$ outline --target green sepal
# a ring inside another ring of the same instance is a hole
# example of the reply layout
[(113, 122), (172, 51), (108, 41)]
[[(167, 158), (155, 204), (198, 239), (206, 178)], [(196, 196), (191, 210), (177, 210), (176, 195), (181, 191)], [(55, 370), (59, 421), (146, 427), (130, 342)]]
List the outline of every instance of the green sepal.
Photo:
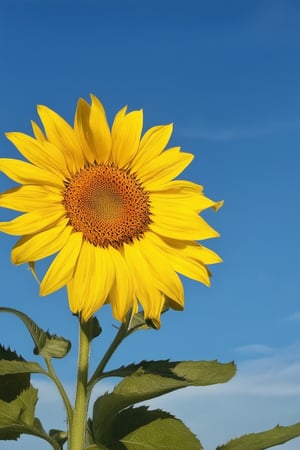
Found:
[(113, 426), (113, 419), (118, 412), (137, 403), (154, 398), (184, 387), (191, 386), (204, 386), (219, 383), (224, 383), (234, 376), (236, 368), (233, 362), (224, 364), (214, 361), (188, 361), (184, 362), (154, 361), (149, 362), (144, 361), (137, 365), (133, 364), (115, 371), (110, 372), (110, 375), (125, 377), (114, 389), (111, 393), (107, 393), (97, 399), (94, 405), (93, 423), (99, 433), (102, 433), (102, 438), (98, 435), (98, 442), (105, 441), (105, 435), (110, 434)]
[(34, 278), (40, 286), (40, 284), (41, 282), (36, 272), (35, 267), (35, 262), (29, 262), (28, 265), (29, 269), (31, 272)]
[(61, 358), (65, 357), (71, 348), (71, 342), (63, 337), (59, 337), (55, 335), (51, 335), (48, 331), (46, 332), (37, 326), (37, 325), (30, 317), (23, 313), (17, 310), (10, 308), (5, 307), (1, 307), (0, 312), (6, 312), (11, 313), (15, 315), (20, 319), (21, 319), (27, 328), (35, 344), (34, 353), (42, 356), (46, 359), (51, 358)]
[(92, 316), (87, 322), (83, 322), (82, 321), (81, 326), (89, 341), (90, 342), (101, 334), (102, 330), (102, 329), (98, 320), (96, 316)]
[(68, 433), (65, 431), (60, 430), (56, 429), (50, 429), (49, 432), (49, 436), (54, 440), (62, 447), (67, 440), (68, 438)]
[(131, 320), (128, 328), (127, 335), (128, 335), (138, 330), (148, 329), (151, 328), (147, 324), (144, 318), (144, 314), (143, 312), (139, 312), (135, 314), (134, 314)]
[(97, 445), (101, 445), (105, 444), (108, 450), (119, 450), (123, 449), (132, 450), (150, 450), (154, 449), (167, 450), (175, 449), (178, 450), (201, 450), (202, 446), (196, 437), (181, 421), (165, 411), (159, 410), (148, 410), (148, 407), (143, 406), (136, 408), (127, 408), (116, 415), (112, 430), (112, 434), (106, 442), (98, 442), (97, 428), (94, 429)]
[[(127, 336), (136, 331), (141, 330), (152, 329), (156, 329), (151, 320), (147, 319), (144, 318), (144, 313), (145, 312), (141, 311), (135, 314), (134, 314), (130, 322), (127, 332)], [(161, 314), (163, 314), (168, 311), (169, 308), (167, 306), (162, 310)]]
[(300, 436), (300, 423), (296, 423), (296, 424), (288, 426), (282, 426), (278, 425), (274, 428), (263, 432), (248, 434), (232, 440), (224, 445), (218, 446), (216, 450), (243, 450), (247, 449), (256, 450), (262, 450), (285, 443), (291, 440)]
[(93, 316), (90, 320), (92, 320), (92, 326), (91, 339), (93, 339), (97, 337), (101, 334), (102, 330), (102, 328), (97, 318), (98, 317)]

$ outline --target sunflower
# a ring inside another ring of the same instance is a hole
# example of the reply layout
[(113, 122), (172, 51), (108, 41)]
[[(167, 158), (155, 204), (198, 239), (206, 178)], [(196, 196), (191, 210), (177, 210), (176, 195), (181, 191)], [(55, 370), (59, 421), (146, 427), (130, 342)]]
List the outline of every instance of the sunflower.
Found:
[(0, 170), (20, 185), (0, 195), (0, 206), (24, 213), (11, 221), (0, 222), (0, 232), (22, 236), (12, 250), (11, 259), (14, 264), (31, 263), (55, 254), (40, 283), (40, 293), (43, 297), (66, 285), (70, 310), (85, 322), (106, 303), (110, 303), (114, 317), (123, 322), (130, 310), (132, 314), (143, 308), (145, 320), (157, 329), (160, 325), (160, 316), (165, 305), (182, 311), (184, 303), (183, 287), (178, 273), (209, 286), (210, 274), (207, 265), (220, 262), (220, 256), (197, 242), (220, 235), (198, 214), (210, 207), (217, 209), (221, 205), (204, 196), (202, 187), (192, 182), (175, 179), (192, 161), (193, 154), (181, 152), (179, 147), (165, 149), (172, 134), (172, 124), (151, 127), (142, 137), (143, 110), (128, 112), (126, 106), (117, 113), (110, 130), (103, 106), (97, 97), (91, 95), (91, 105), (82, 99), (78, 101), (73, 128), (54, 111), (44, 106), (37, 107), (44, 130), (32, 121), (34, 137), (18, 132), (7, 133), (7, 137), (28, 161), (4, 158), (0, 159)]

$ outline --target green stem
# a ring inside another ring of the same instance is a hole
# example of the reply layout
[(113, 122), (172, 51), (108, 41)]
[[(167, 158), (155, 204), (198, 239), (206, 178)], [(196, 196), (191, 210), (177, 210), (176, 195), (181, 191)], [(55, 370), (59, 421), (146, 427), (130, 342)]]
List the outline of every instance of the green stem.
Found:
[(102, 359), (97, 367), (88, 383), (88, 398), (90, 395), (93, 387), (101, 377), (106, 366), (111, 357), (124, 338), (126, 337), (128, 330), (128, 326), (130, 321), (131, 315), (128, 315), (126, 322), (122, 323), (114, 339), (104, 355)]
[(87, 392), (88, 370), (89, 364), (90, 342), (91, 339), (90, 334), (90, 329), (89, 325), (92, 321), (85, 323), (80, 323), (79, 350), (78, 359), (77, 385), (76, 390), (75, 405), (73, 413), (73, 419), (70, 428), (70, 434), (68, 442), (68, 450), (83, 450), (85, 446), (85, 436), (87, 417)]
[(66, 410), (68, 422), (68, 426), (71, 427), (72, 421), (73, 411), (69, 399), (63, 386), (56, 374), (54, 369), (50, 358), (45, 358), (45, 360), (48, 370), (48, 374), (49, 376), (55, 384), (60, 394), (64, 404)]

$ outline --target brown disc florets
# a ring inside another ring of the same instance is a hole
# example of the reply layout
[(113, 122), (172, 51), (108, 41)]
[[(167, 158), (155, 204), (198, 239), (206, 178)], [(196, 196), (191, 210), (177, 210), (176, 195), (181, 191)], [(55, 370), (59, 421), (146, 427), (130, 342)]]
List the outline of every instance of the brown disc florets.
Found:
[(150, 218), (149, 197), (147, 193), (133, 175), (112, 165), (97, 164), (86, 167), (79, 172), (66, 184), (63, 202), (67, 215), (74, 230), (82, 232), (84, 236), (88, 241), (96, 246), (106, 247), (110, 245), (117, 248), (142, 236), (151, 222)]

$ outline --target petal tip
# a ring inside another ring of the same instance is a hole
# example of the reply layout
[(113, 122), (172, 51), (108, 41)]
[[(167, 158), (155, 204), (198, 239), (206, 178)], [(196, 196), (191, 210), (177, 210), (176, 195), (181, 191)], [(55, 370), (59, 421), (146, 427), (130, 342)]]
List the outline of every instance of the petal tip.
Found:
[(161, 324), (160, 319), (154, 318), (147, 317), (149, 318), (145, 318), (145, 322), (148, 327), (153, 329), (158, 330), (161, 328)]

